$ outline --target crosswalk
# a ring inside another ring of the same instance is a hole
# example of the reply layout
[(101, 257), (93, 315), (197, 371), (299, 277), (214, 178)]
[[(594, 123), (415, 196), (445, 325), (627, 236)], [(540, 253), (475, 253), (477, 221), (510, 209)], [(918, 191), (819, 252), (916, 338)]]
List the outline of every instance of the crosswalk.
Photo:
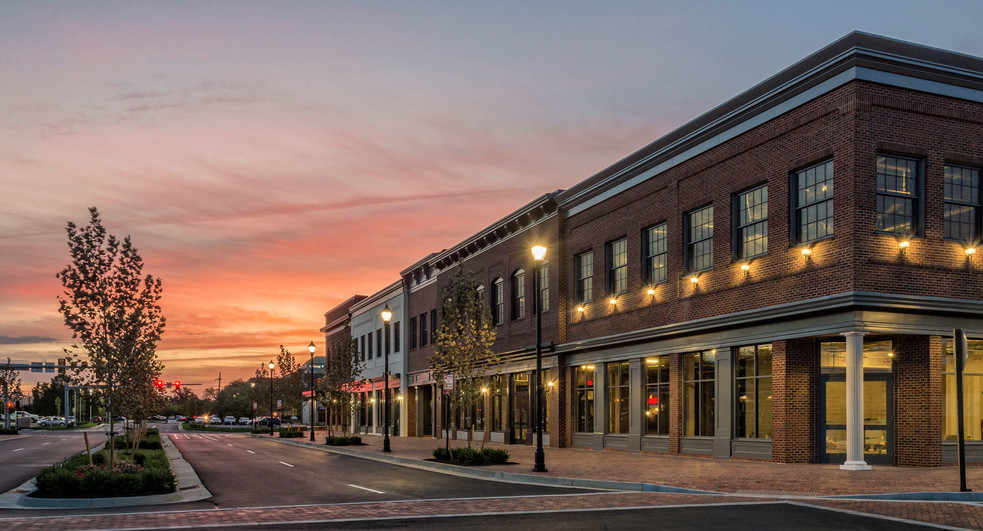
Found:
[(240, 438), (243, 436), (239, 434), (221, 434), (211, 433), (207, 434), (201, 433), (172, 433), (168, 435), (172, 441), (179, 440), (201, 439), (205, 439), (213, 441), (219, 441), (225, 438), (231, 437), (234, 438)]

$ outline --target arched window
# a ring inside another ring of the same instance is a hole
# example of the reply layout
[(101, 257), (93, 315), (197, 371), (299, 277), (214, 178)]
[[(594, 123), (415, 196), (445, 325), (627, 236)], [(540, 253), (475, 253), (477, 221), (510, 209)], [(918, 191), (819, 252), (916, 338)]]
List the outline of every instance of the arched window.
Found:
[(493, 324), (498, 325), (502, 323), (504, 319), (504, 280), (499, 277), (494, 280), (492, 287), (492, 301), (491, 299)]
[(512, 274), (512, 301), (511, 314), (513, 320), (524, 318), (525, 295), (524, 270), (519, 270)]

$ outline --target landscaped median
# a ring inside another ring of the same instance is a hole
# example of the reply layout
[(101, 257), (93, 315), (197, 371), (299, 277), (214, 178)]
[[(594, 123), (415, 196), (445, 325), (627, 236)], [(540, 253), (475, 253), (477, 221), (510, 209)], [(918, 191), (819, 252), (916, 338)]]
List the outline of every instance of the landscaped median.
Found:
[(70, 457), (61, 463), (42, 470), (34, 480), (38, 490), (31, 496), (47, 498), (93, 498), (150, 495), (172, 493), (176, 487), (176, 478), (170, 467), (168, 458), (163, 449), (159, 432), (155, 429), (146, 430), (140, 441), (132, 440), (139, 430), (131, 430), (127, 436), (114, 437), (115, 457), (114, 464), (110, 466), (109, 449), (104, 449), (91, 454), (86, 453)]

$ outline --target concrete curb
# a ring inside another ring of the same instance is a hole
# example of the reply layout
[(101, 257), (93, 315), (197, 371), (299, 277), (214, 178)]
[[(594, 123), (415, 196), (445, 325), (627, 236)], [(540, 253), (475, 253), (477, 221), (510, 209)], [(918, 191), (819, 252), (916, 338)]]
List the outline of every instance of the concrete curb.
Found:
[[(126, 497), (100, 498), (35, 498), (28, 496), (37, 490), (33, 478), (17, 488), (0, 495), (0, 509), (21, 509), (108, 508), (168, 504), (199, 501), (213, 496), (204, 486), (194, 470), (172, 443), (166, 433), (161, 433), (162, 446), (177, 480), (177, 490), (171, 493), (155, 495)], [(105, 443), (93, 449), (93, 451), (101, 450)]]
[(920, 492), (916, 493), (893, 493), (823, 496), (820, 498), (832, 499), (877, 500), (929, 501), (972, 502), (983, 502), (983, 493), (977, 492)]
[[(710, 494), (719, 495), (723, 493), (648, 483), (628, 482), (535, 475), (484, 469), (477, 467), (467, 467), (432, 461), (366, 452), (347, 447), (339, 447), (294, 440), (265, 437), (280, 443), (306, 447), (343, 455), (454, 475), (530, 485), (555, 486), (592, 489), (695, 494)], [(250, 436), (261, 437), (257, 435)]]

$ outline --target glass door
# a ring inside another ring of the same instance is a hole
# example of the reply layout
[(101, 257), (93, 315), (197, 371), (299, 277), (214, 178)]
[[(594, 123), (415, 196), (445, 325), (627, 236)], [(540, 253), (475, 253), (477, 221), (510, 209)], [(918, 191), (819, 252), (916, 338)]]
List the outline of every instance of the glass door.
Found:
[(512, 400), (512, 443), (520, 443), (531, 444), (531, 439), (528, 427), (529, 427), (530, 398), (529, 393), (529, 374), (524, 372), (511, 375), (511, 392), (510, 396)]
[[(869, 464), (892, 464), (892, 432), (893, 386), (892, 375), (888, 373), (864, 374), (863, 390), (864, 396), (863, 416), (864, 430), (864, 460)], [(822, 374), (820, 389), (821, 418), (820, 443), (820, 460), (825, 463), (843, 463), (846, 458), (846, 392), (845, 375), (841, 373)]]

